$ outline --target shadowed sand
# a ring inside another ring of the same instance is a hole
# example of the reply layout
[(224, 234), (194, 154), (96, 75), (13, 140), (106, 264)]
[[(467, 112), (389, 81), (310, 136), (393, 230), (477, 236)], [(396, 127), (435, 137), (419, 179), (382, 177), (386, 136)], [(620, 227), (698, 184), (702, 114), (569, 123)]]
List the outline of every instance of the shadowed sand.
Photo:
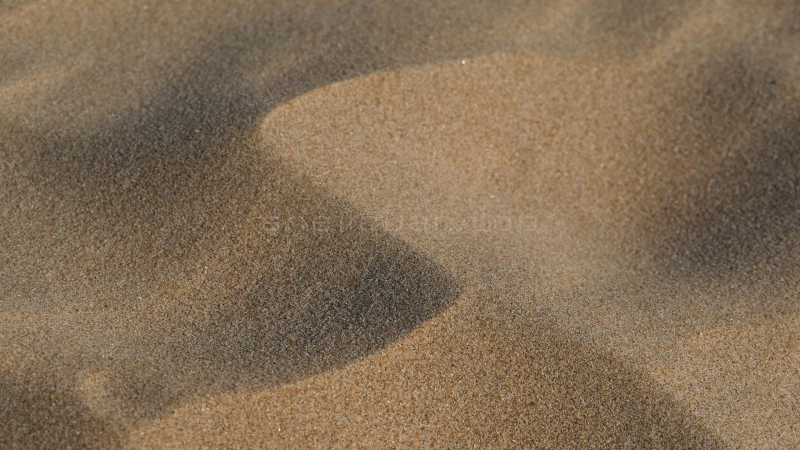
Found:
[(791, 4), (704, 2), (310, 2), (156, 3), (112, 1), (22, 2), (0, 6), (0, 100), (0, 200), (0, 444), (12, 447), (431, 447), (603, 448), (790, 447), (799, 443), (798, 426), (797, 260), (800, 249), (798, 60), (800, 9)]

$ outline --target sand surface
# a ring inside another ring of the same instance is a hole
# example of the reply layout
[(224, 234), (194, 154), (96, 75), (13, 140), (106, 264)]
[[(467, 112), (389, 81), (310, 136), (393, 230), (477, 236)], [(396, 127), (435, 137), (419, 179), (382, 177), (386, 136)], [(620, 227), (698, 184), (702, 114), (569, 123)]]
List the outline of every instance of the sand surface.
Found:
[(408, 2), (310, 1), (154, 2), (115, 0), (13, 0), (0, 3), (0, 394), (0, 448), (798, 448), (800, 439), (800, 4), (790, 1), (471, 1)]

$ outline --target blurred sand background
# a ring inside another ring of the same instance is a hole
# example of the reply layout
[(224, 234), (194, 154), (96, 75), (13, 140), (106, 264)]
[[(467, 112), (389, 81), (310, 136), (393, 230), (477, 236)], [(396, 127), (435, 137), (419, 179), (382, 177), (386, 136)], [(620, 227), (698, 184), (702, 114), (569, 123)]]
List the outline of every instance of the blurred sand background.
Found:
[(4, 0), (0, 7), (0, 448), (797, 448), (800, 442), (800, 4), (792, 1), (377, 1), (185, 1)]

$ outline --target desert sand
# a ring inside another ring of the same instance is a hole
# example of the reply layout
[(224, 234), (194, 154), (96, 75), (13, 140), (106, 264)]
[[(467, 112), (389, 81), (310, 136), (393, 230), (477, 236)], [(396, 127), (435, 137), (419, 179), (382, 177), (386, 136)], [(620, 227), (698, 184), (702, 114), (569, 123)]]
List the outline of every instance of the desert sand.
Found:
[(0, 3), (0, 431), (2, 448), (797, 448), (800, 439), (800, 3), (786, 1), (439, 1), (238, 1), (13, 0)]

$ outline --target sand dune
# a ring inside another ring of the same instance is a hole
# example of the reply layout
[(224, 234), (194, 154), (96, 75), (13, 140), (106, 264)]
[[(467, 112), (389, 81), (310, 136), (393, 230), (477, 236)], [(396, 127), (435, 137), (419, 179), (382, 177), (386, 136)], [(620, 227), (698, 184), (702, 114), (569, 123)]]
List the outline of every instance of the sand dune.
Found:
[(0, 6), (0, 181), (0, 357), (0, 443), (5, 447), (236, 448), (240, 447), (789, 448), (799, 445), (798, 256), (800, 252), (799, 7), (789, 2), (621, 2), (608, 1), (547, 2), (212, 2), (160, 3), (109, 1), (8, 2)]

